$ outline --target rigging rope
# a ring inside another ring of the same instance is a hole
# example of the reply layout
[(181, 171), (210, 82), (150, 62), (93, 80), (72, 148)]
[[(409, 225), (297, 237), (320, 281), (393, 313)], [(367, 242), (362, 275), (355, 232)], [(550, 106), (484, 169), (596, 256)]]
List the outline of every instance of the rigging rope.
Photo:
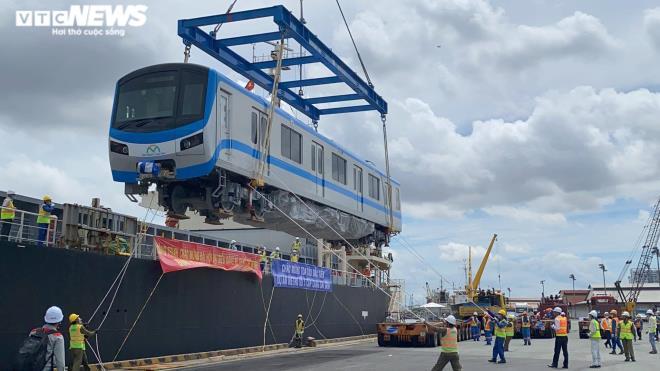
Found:
[[(211, 36), (215, 37), (217, 34), (217, 33), (223, 24), (224, 23), (218, 23), (214, 28)], [(232, 10), (237, 1), (238, 0), (233, 0), (226, 12), (225, 15), (229, 14)]]
[(351, 40), (364, 73), (367, 80), (369, 87), (373, 88), (374, 86), (370, 78), (365, 65), (362, 58), (355, 41), (353, 37), (352, 33), (345, 17), (343, 11), (339, 2), (339, 0), (335, 0), (338, 7), (343, 20)]
[(266, 351), (265, 350), (266, 340), (266, 327), (268, 323), (269, 319), (269, 314), (272, 302), (272, 297), (273, 299), (275, 289), (275, 285), (273, 283), (273, 286), (270, 297), (268, 305), (268, 310), (267, 308), (265, 319), (263, 331), (263, 341), (262, 352)]

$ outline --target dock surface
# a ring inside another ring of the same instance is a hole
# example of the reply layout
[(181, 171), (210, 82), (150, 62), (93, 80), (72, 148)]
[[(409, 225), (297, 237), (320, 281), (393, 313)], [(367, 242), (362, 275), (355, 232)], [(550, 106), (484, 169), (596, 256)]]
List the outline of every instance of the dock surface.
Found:
[[(378, 347), (375, 341), (364, 341), (357, 343), (340, 344), (312, 349), (306, 349), (234, 360), (223, 360), (216, 363), (199, 364), (177, 368), (179, 370), (203, 370), (207, 371), (242, 370), (310, 370), (323, 371), (346, 370), (393, 370), (430, 370), (435, 363), (440, 352), (440, 348), (410, 348)], [(489, 370), (493, 369), (514, 370), (551, 370), (546, 366), (551, 363), (555, 339), (532, 339), (532, 346), (522, 346), (522, 339), (513, 339), (510, 346), (511, 351), (506, 353), (507, 364), (494, 365), (486, 361), (491, 357), (492, 347), (486, 346), (482, 336), (480, 342), (467, 341), (459, 343), (459, 350), (463, 370)], [(647, 370), (658, 369), (660, 362), (660, 355), (649, 354), (650, 346), (648, 338), (633, 343), (637, 362), (624, 362), (624, 355), (610, 355), (608, 350), (601, 346), (602, 370)], [(588, 370), (591, 363), (590, 340), (578, 338), (577, 332), (571, 332), (569, 339), (569, 370)], [(444, 370), (452, 370), (449, 364)], [(560, 355), (560, 368), (562, 360)]]

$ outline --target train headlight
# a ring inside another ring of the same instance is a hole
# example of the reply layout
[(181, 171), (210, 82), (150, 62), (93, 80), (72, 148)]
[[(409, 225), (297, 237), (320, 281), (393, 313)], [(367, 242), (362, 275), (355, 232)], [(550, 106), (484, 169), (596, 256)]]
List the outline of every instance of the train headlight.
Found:
[(129, 154), (129, 150), (127, 145), (119, 143), (112, 141), (110, 141), (110, 151), (116, 153), (124, 155), (128, 155)]
[(201, 132), (197, 134), (183, 139), (180, 143), (180, 149), (183, 151), (200, 145), (203, 144), (203, 133)]

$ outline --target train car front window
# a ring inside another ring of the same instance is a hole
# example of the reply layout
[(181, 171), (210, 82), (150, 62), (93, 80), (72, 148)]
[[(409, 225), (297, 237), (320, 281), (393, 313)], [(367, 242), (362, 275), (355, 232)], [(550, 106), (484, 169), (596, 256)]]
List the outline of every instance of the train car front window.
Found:
[(146, 74), (127, 81), (119, 87), (116, 112), (114, 123), (116, 128), (127, 127), (123, 125), (136, 120), (138, 126), (142, 120), (173, 118), (176, 110), (177, 84), (177, 71), (167, 72), (159, 72)]

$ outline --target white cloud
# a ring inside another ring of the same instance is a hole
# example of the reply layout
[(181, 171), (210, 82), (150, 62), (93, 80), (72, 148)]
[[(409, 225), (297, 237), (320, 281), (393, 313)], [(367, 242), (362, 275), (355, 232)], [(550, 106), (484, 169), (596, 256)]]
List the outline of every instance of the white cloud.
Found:
[(509, 218), (519, 221), (526, 222), (554, 224), (562, 224), (566, 223), (566, 217), (560, 213), (543, 213), (521, 208), (508, 206), (492, 206), (492, 207), (483, 208), (485, 212), (491, 215)]
[(643, 22), (646, 33), (649, 39), (655, 48), (660, 52), (660, 7), (658, 8), (648, 9), (644, 11), (644, 15)]

